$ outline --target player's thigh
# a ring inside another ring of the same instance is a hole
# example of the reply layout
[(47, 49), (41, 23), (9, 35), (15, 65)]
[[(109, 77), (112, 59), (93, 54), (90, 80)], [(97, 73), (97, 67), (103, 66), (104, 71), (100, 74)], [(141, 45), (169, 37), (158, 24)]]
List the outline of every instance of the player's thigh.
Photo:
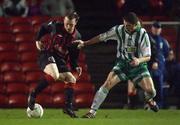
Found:
[(56, 63), (49, 63), (51, 64), (47, 64), (45, 67), (43, 71), (47, 74), (54, 78), (56, 80), (58, 80), (59, 76), (59, 73)]
[(128, 80), (128, 93), (129, 95), (132, 94), (136, 93), (136, 89), (133, 82), (130, 80)]
[(105, 88), (109, 89), (109, 90), (121, 81), (117, 74), (116, 75), (113, 71), (111, 72), (110, 72), (107, 79), (103, 85)]
[(155, 90), (152, 78), (150, 76), (148, 77), (144, 77), (140, 82), (140, 84), (139, 84), (142, 89), (147, 92), (153, 92), (151, 91)]
[(60, 73), (59, 77), (60, 76), (63, 80), (64, 78), (64, 82), (67, 83), (74, 83), (75, 84), (76, 83), (76, 79), (72, 73), (70, 72), (63, 72), (65, 73)]

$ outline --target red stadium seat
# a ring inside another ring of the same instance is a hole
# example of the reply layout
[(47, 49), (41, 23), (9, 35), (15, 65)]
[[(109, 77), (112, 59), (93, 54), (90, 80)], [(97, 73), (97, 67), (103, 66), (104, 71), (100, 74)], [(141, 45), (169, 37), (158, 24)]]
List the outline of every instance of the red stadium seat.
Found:
[(0, 62), (4, 62), (2, 61), (6, 62), (10, 61), (8, 62), (12, 61), (11, 62), (15, 61), (13, 62), (18, 62), (19, 60), (19, 55), (15, 52), (1, 52), (0, 57)]
[(0, 51), (9, 51), (7, 52), (12, 51), (16, 51), (17, 49), (17, 48), (16, 44), (15, 44), (11, 42), (5, 42), (7, 43), (4, 42), (2, 43), (0, 43)]
[(65, 92), (64, 91), (64, 83), (62, 82), (56, 82), (58, 83), (53, 83), (51, 88), (52, 94), (61, 93)]
[(30, 24), (29, 19), (25, 17), (26, 18), (18, 17), (13, 17), (11, 18), (10, 19), (10, 25), (23, 24), (28, 24), (26, 25)]
[(6, 92), (6, 86), (4, 84), (0, 84), (0, 94), (5, 94)]
[(24, 33), (20, 34), (16, 34), (15, 42), (19, 42), (17, 43), (23, 42), (27, 42), (31, 43), (34, 42), (35, 38), (35, 34), (31, 33)]
[(34, 28), (34, 32), (36, 35), (39, 31), (41, 26), (41, 24), (36, 24), (32, 27)]
[(11, 33), (12, 32), (12, 28), (8, 25), (4, 25), (0, 24), (0, 33)]
[(3, 108), (8, 107), (8, 97), (6, 95), (2, 94), (0, 94), (0, 107)]
[(0, 69), (1, 72), (16, 71), (21, 71), (21, 67), (20, 63), (16, 62), (5, 62), (0, 65), (1, 66)]
[(37, 60), (37, 53), (31, 52), (26, 52), (22, 53), (20, 58), (22, 62), (36, 62)]
[(8, 18), (0, 17), (0, 24), (7, 25), (8, 25), (9, 21)]
[(32, 26), (30, 25), (21, 25), (23, 24), (19, 25), (12, 26), (12, 32), (15, 33), (33, 33), (34, 31)]
[(30, 21), (32, 25), (41, 24), (42, 24), (42, 17), (40, 16), (34, 16), (30, 18)]
[(14, 83), (15, 82), (20, 83), (24, 83), (24, 74), (21, 72), (5, 72), (4, 75), (3, 81), (6, 83)]
[(62, 107), (64, 107), (65, 99), (64, 94), (60, 93), (59, 94), (55, 94), (53, 97), (53, 106), (57, 108)]
[(80, 94), (75, 97), (75, 99), (76, 107), (83, 108), (87, 108), (91, 106), (93, 100), (93, 96), (95, 95), (91, 94), (87, 94), (89, 93), (85, 94)]
[(47, 23), (51, 21), (53, 17), (46, 16), (42, 16), (42, 23)]
[(34, 82), (38, 83), (39, 79), (43, 76), (43, 73), (41, 72), (27, 72), (26, 75), (25, 79), (27, 83), (31, 83)]
[(13, 34), (9, 33), (0, 33), (0, 42), (11, 42), (16, 41), (13, 39), (15, 39)]
[(32, 51), (35, 52), (37, 51), (37, 49), (34, 41), (34, 44), (33, 42), (31, 43), (23, 42), (19, 44), (18, 48), (18, 52)]
[(25, 72), (36, 71), (40, 71), (38, 64), (35, 62), (25, 62), (27, 63), (22, 63), (22, 71)]
[(25, 84), (15, 83), (9, 83), (11, 84), (7, 84), (6, 91), (8, 95), (15, 94), (28, 94), (29, 93), (28, 88), (29, 87)]
[(40, 94), (41, 95), (38, 95), (36, 100), (38, 101), (36, 102), (40, 104), (44, 107), (52, 107), (53, 101), (52, 96), (48, 94)]
[(23, 94), (12, 94), (14, 95), (10, 95), (9, 98), (9, 108), (26, 108), (27, 106), (27, 96)]
[(93, 84), (89, 83), (77, 83), (74, 87), (75, 93), (79, 94), (80, 93), (86, 93), (93, 94), (95, 90), (95, 88)]
[[(47, 88), (46, 88), (40, 93), (47, 94), (51, 94), (51, 85), (48, 85)], [(29, 92), (33, 92), (31, 91), (34, 90), (38, 84), (39, 83), (31, 83), (29, 86)]]

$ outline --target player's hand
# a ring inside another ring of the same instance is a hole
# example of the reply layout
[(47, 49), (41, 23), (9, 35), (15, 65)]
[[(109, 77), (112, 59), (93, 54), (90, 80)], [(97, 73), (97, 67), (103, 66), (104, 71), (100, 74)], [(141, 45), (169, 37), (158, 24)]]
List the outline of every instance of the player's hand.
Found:
[(152, 65), (152, 69), (155, 70), (159, 69), (158, 68), (158, 63), (156, 62), (155, 61)]
[(79, 43), (77, 47), (78, 49), (82, 49), (84, 46), (84, 41), (80, 40), (77, 40), (73, 42), (75, 43)]
[(78, 74), (78, 77), (80, 77), (82, 73), (82, 67), (76, 67), (76, 70)]
[(130, 63), (130, 65), (134, 67), (139, 65), (140, 63), (139, 59), (135, 57), (134, 57)]

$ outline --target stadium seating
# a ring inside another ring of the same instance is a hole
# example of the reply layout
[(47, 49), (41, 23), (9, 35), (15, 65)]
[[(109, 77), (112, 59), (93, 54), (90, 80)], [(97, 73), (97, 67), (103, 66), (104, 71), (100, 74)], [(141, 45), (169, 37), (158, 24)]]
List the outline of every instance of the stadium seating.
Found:
[(7, 84), (6, 91), (8, 95), (17, 94), (25, 94), (25, 95), (29, 93), (28, 88), (29, 87), (25, 84), (17, 83), (9, 83), (11, 84)]
[(30, 52), (31, 51), (36, 52), (37, 51), (36, 46), (34, 42), (29, 42), (31, 43), (27, 42), (21, 42), (23, 43), (19, 43), (18, 50), (18, 52)]
[(5, 73), (3, 72), (14, 71), (21, 71), (21, 66), (19, 62), (4, 62), (0, 65), (1, 67), (0, 68), (0, 72)]
[(16, 51), (17, 49), (17, 45), (11, 42), (8, 42), (4, 43), (0, 43), (0, 52), (5, 51)]
[(19, 60), (19, 56), (17, 52), (13, 52), (9, 51), (11, 52), (1, 52), (0, 57), (0, 62), (18, 62)]
[(31, 25), (27, 25), (21, 24), (22, 25), (18, 25), (12, 26), (12, 32), (15, 33), (33, 33), (33, 27)]
[(59, 94), (55, 94), (53, 97), (53, 106), (56, 108), (60, 107), (64, 107), (64, 104), (65, 100), (64, 102), (65, 98), (63, 93), (57, 93)]
[(8, 105), (9, 108), (18, 108), (27, 107), (27, 95), (23, 94), (13, 94), (9, 96)]
[(8, 107), (8, 97), (6, 95), (2, 94), (0, 94), (0, 106), (1, 108), (5, 108)]
[(0, 33), (0, 42), (13, 42), (15, 37), (14, 36), (12, 33)]
[(35, 71), (39, 71), (40, 70), (37, 63), (33, 62), (24, 62), (26, 63), (22, 63), (21, 67), (22, 65), (22, 71), (25, 72)]
[(4, 75), (3, 78), (4, 83), (11, 83), (16, 82), (23, 83), (25, 79), (24, 76), (25, 75), (21, 72), (9, 71), (11, 72), (6, 72), (2, 75)]

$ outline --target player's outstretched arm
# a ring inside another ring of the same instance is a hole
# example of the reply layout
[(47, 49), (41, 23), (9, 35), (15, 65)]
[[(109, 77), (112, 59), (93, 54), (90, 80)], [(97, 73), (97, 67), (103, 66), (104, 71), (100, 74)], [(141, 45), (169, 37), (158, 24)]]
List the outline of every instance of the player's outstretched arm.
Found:
[(80, 43), (78, 45), (79, 50), (80, 49), (86, 46), (95, 44), (99, 42), (100, 42), (99, 36), (100, 35), (96, 36), (89, 40), (85, 41), (79, 40), (75, 41), (76, 42)]

